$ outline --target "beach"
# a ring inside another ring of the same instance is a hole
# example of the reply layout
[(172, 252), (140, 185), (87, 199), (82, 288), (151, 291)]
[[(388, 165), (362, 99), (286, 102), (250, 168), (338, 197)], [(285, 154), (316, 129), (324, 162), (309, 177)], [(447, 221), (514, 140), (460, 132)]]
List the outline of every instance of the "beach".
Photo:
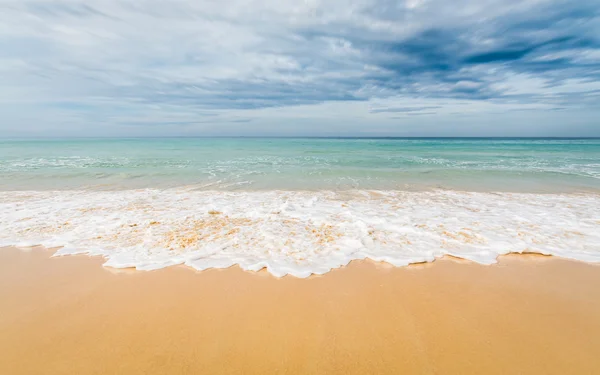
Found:
[(0, 374), (436, 374), (596, 374), (600, 366), (600, 163), (599, 139), (221, 139), (200, 138), (144, 139), (9, 140), (0, 142), (0, 346)]
[(0, 374), (196, 374), (254, 374), (275, 373), (298, 374), (363, 374), (367, 373), (448, 374), (593, 374), (600, 367), (600, 273), (597, 265), (536, 255), (510, 255), (500, 257), (497, 264), (486, 266), (447, 257), (429, 263), (400, 267), (369, 261), (357, 261), (321, 276), (276, 278), (265, 271), (247, 273), (236, 266), (222, 270), (212, 269), (199, 272), (183, 265), (147, 272), (102, 267), (101, 257), (74, 256), (50, 258), (54, 251), (37, 248), (30, 249), (0, 248)]
[(357, 1), (174, 0), (0, 0), (0, 375), (381, 375), (600, 375), (600, 1), (361, 0)]

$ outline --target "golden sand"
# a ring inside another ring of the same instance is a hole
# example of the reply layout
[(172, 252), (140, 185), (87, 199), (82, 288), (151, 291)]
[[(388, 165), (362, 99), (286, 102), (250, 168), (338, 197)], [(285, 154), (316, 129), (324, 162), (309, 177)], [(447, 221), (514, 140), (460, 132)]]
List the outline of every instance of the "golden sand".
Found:
[(181, 266), (152, 272), (116, 271), (101, 267), (102, 259), (82, 256), (50, 258), (51, 252), (41, 249), (27, 251), (5, 248), (0, 251), (0, 375), (39, 374), (413, 374), (600, 374), (600, 267), (547, 257), (527, 256), (504, 256), (498, 265), (486, 266), (451, 260), (402, 268), (358, 261), (320, 277), (276, 279), (265, 272), (249, 273), (236, 268), (198, 272)]

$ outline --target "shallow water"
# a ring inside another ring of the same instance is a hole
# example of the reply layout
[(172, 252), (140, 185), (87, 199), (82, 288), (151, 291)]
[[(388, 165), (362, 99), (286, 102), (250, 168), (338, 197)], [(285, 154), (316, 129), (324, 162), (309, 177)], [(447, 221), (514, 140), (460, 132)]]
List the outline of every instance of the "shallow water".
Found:
[(95, 139), (71, 140), (0, 141), (0, 190), (43, 190), (88, 189), (117, 190), (139, 188), (163, 188), (190, 186), (204, 190), (337, 190), (360, 189), (415, 190), (443, 188), (473, 191), (558, 192), (600, 190), (600, 139), (276, 139), (210, 138), (172, 138), (168, 139)]
[(0, 245), (28, 245), (62, 246), (57, 255), (82, 253), (105, 256), (107, 266), (150, 270), (183, 263), (196, 269), (223, 268), (236, 264), (247, 270), (267, 269), (272, 275), (305, 277), (328, 272), (353, 260), (368, 258), (400, 266), (451, 255), (485, 264), (493, 263), (500, 254), (533, 252), (592, 262), (600, 262), (600, 140), (439, 139), (196, 139), (145, 139), (38, 141), (3, 141), (0, 146)]
[(49, 247), (64, 246), (57, 254), (85, 253), (105, 256), (108, 266), (149, 270), (183, 263), (200, 270), (213, 267), (224, 268), (237, 264), (248, 271), (264, 268), (278, 277), (288, 274), (300, 277), (324, 273), (356, 259), (369, 258), (399, 266), (433, 260), (444, 255), (451, 255), (485, 264), (494, 263), (499, 255), (514, 252), (534, 252), (593, 262), (600, 262), (600, 196), (596, 194), (541, 194), (434, 191), (411, 192), (401, 191), (349, 191), (345, 192), (271, 191), (235, 192), (187, 190), (179, 188), (164, 190), (151, 189), (115, 191), (0, 192), (0, 245), (28, 246), (38, 244)]

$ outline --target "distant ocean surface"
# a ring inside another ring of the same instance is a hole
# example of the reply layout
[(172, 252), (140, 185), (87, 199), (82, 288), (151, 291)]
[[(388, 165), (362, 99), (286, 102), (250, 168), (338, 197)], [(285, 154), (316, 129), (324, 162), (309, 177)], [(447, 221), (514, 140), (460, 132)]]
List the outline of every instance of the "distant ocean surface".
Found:
[(83, 189), (109, 190), (190, 186), (203, 190), (311, 190), (394, 189), (404, 190), (451, 189), (475, 191), (561, 192), (593, 190), (600, 189), (600, 139), (269, 139), (235, 138), (165, 138), (159, 139), (111, 139), (0, 141), (0, 190), (50, 190)]
[(486, 264), (495, 262), (498, 255), (514, 252), (537, 252), (592, 262), (600, 262), (600, 139), (414, 139), (185, 138), (145, 139), (0, 140), (0, 245), (29, 245), (62, 246), (57, 255), (80, 253), (105, 256), (107, 266), (149, 270), (182, 263), (198, 269), (237, 265), (248, 270), (266, 269), (276, 276), (321, 274), (354, 260), (368, 258), (400, 266), (451, 255)]

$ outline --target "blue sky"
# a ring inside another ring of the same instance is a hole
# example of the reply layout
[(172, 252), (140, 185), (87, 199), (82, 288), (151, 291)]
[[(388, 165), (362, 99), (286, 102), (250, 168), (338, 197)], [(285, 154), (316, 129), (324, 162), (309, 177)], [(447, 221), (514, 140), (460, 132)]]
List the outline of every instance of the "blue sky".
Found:
[(82, 0), (60, 1), (0, 0), (0, 136), (304, 135), (345, 136), (600, 136), (600, 1), (492, 0), (361, 0), (166, 1), (150, 0)]

